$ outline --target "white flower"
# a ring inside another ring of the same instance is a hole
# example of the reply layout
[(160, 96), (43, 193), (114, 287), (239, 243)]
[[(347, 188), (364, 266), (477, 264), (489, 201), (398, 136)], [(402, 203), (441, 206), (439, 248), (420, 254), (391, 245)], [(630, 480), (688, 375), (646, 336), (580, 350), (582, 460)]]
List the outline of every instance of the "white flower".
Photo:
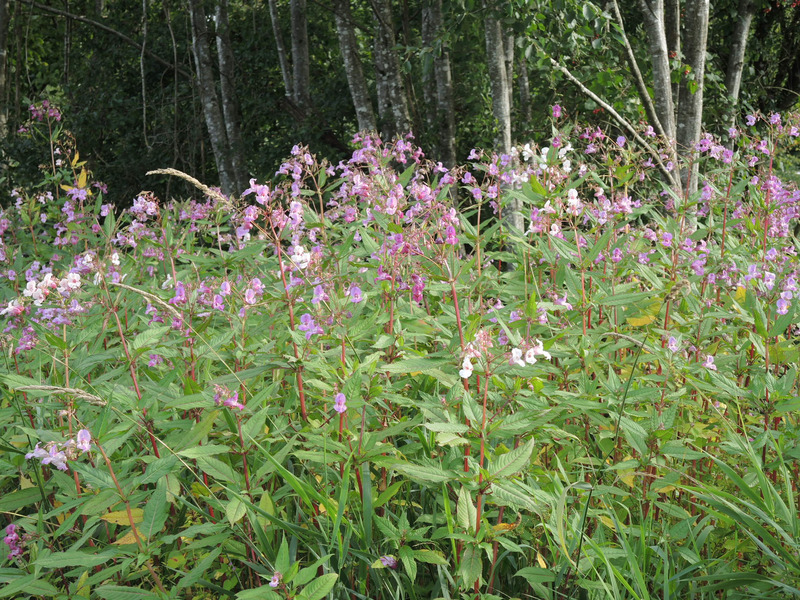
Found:
[(114, 252), (111, 257), (111, 261), (113, 266), (119, 266), (120, 264), (120, 258), (118, 253)]
[(462, 368), (459, 372), (460, 378), (468, 378), (472, 375), (473, 371), (473, 366), (468, 356), (465, 356), (462, 364)]
[(536, 354), (533, 348), (531, 348), (526, 351), (524, 359), (527, 364), (532, 365), (536, 363), (537, 362), (536, 355)]
[(515, 364), (519, 366), (525, 366), (525, 362), (523, 359), (523, 354), (521, 349), (517, 348), (513, 348), (511, 352), (511, 361), (510, 359), (511, 364)]

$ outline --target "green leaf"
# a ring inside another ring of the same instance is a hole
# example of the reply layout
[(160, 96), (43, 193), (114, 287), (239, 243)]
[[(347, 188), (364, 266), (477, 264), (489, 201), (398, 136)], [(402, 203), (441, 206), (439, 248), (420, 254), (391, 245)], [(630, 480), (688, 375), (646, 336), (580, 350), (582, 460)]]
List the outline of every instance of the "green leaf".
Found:
[(57, 589), (49, 583), (43, 580), (39, 580), (37, 574), (31, 574), (16, 578), (11, 582), (0, 588), (0, 598), (10, 597), (19, 598), (21, 591), (28, 595), (53, 596), (59, 593)]
[(117, 556), (116, 550), (112, 548), (101, 552), (85, 552), (77, 550), (73, 550), (61, 552), (56, 552), (39, 557), (34, 564), (42, 568), (61, 568), (71, 566), (93, 567), (108, 562)]
[(456, 478), (455, 473), (437, 467), (416, 465), (401, 463), (395, 463), (392, 467), (396, 470), (407, 475), (413, 479), (420, 480), (425, 482), (438, 483), (449, 481)]
[(158, 599), (159, 595), (137, 587), (125, 587), (113, 585), (102, 585), (93, 590), (97, 595), (105, 600), (139, 600)]
[(166, 478), (162, 478), (157, 483), (156, 487), (146, 505), (143, 514), (143, 520), (138, 526), (139, 531), (147, 538), (151, 539), (162, 530), (168, 514), (167, 491)]
[(482, 569), (482, 563), (481, 552), (475, 545), (467, 545), (464, 550), (458, 572), (463, 584), (464, 588), (468, 589), (472, 588), (474, 584), (481, 577)]
[(492, 478), (500, 478), (509, 476), (523, 469), (527, 464), (530, 459), (534, 446), (534, 440), (532, 439), (526, 444), (499, 456), (492, 461), (489, 471)]
[(439, 433), (466, 433), (469, 429), (468, 425), (457, 423), (427, 423), (423, 425), (428, 430)]
[(380, 367), (381, 370), (390, 373), (400, 374), (417, 373), (425, 373), (447, 365), (452, 365), (452, 360), (436, 358), (416, 357), (403, 360), (389, 364), (385, 364)]
[(402, 545), (398, 551), (399, 557), (409, 578), (413, 583), (416, 579), (417, 573), (417, 567), (416, 562), (414, 559), (414, 552), (408, 545)]
[(458, 522), (462, 529), (469, 532), (475, 532), (477, 525), (477, 510), (472, 501), (471, 495), (467, 488), (462, 486), (459, 492), (457, 507), (457, 516)]
[(320, 600), (326, 596), (334, 587), (339, 576), (334, 573), (328, 573), (319, 577), (304, 587), (302, 591), (296, 596), (296, 600)]
[(241, 519), (243, 518), (246, 513), (246, 505), (239, 497), (235, 497), (226, 504), (225, 509), (226, 517), (229, 523), (233, 525)]
[(158, 326), (146, 330), (136, 336), (130, 345), (130, 350), (135, 351), (146, 347), (150, 347), (151, 343), (155, 341), (159, 342), (164, 340), (165, 334), (171, 330), (171, 326)]
[(555, 581), (556, 575), (549, 569), (534, 567), (527, 567), (522, 569), (521, 569), (515, 573), (515, 577), (522, 577), (532, 584), (540, 584)]
[(213, 563), (222, 552), (222, 548), (217, 547), (199, 561), (196, 566), (179, 580), (177, 584), (177, 589), (182, 589), (194, 585), (212, 565)]

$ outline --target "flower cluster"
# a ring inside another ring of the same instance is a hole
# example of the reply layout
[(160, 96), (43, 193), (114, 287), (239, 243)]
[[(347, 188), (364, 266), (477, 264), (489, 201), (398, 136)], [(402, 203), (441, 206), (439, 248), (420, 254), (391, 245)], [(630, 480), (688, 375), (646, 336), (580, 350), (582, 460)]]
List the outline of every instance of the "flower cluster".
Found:
[(214, 401), (216, 405), (241, 410), (245, 410), (246, 407), (239, 400), (239, 394), (237, 390), (233, 392), (226, 387), (225, 386), (215, 385), (215, 390)]
[(18, 527), (14, 524), (9, 524), (5, 530), (6, 535), (3, 541), (9, 547), (8, 557), (12, 559), (21, 556), (22, 552), (22, 548), (20, 545), (21, 538), (17, 532)]
[(76, 459), (79, 455), (90, 451), (91, 447), (91, 435), (89, 431), (85, 429), (81, 429), (74, 440), (72, 439), (62, 443), (50, 442), (43, 449), (38, 442), (33, 451), (25, 455), (26, 459), (34, 458), (40, 460), (42, 465), (52, 464), (58, 469), (64, 471), (68, 469), (67, 461)]

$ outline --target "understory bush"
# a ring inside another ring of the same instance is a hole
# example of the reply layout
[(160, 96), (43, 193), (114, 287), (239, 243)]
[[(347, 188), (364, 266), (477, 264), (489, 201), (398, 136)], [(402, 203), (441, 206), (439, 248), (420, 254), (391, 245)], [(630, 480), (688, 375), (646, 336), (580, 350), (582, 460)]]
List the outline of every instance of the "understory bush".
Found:
[[(30, 133), (50, 140), (41, 186), (17, 191), (0, 218), (3, 327), (0, 414), (0, 514), (4, 524), (0, 597), (104, 598), (368, 599), (443, 598), (772, 598), (800, 596), (800, 520), (798, 516), (798, 264), (796, 230), (800, 193), (775, 176), (776, 153), (797, 143), (797, 116), (755, 115), (725, 140), (703, 137), (693, 156), (701, 172), (696, 194), (666, 186), (663, 173), (681, 169), (669, 146), (651, 136), (649, 150), (557, 117), (546, 146), (526, 145), (509, 157), (473, 151), (468, 165), (451, 170), (429, 163), (412, 141), (357, 137), (351, 159), (332, 166), (297, 145), (272, 181), (252, 183), (242, 199), (228, 198), (177, 171), (161, 171), (196, 185), (198, 199), (164, 201), (144, 190), (127, 210), (116, 209), (103, 184), (95, 181), (46, 110), (31, 123)], [(524, 231), (510, 226), (514, 203), (523, 205)]]

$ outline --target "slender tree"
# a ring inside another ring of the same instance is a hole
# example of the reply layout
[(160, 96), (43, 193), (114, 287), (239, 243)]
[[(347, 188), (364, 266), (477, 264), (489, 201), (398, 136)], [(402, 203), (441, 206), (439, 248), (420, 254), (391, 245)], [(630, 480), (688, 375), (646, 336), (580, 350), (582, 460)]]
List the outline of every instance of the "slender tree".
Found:
[(409, 132), (411, 128), (411, 119), (396, 46), (395, 30), (391, 4), (389, 0), (371, 0), (376, 22), (375, 47), (375, 64), (379, 103), (379, 114), (386, 130), (384, 133), (391, 135), (401, 135)]
[(446, 167), (451, 168), (456, 165), (456, 135), (452, 77), (449, 46), (445, 41), (442, 0), (426, 0), (423, 4), (423, 44), (430, 49), (431, 60), (427, 70), (430, 78), (428, 95), (431, 99), (426, 98), (426, 104), (432, 117), (433, 129), (436, 135), (437, 156)]
[(0, 0), (0, 141), (4, 141), (8, 133), (8, 114), (9, 96), (7, 82), (9, 17), (10, 16), (8, 0)]
[(209, 44), (209, 36), (205, 11), (202, 5), (202, 0), (188, 0), (189, 13), (191, 22), (192, 44), (197, 76), (197, 83), (205, 121), (209, 135), (223, 193), (227, 195), (234, 194), (236, 186), (226, 129), (217, 93), (217, 88), (214, 74), (215, 70)]
[(288, 54), (284, 43), (276, 0), (268, 0), (268, 4), (274, 39), (277, 49), (279, 65), (284, 85), (284, 91), (286, 98), (294, 99), (294, 90), (292, 69)]
[(350, 4), (350, 0), (334, 0), (334, 15), (338, 40), (350, 92), (354, 106), (359, 130), (363, 132), (372, 132), (377, 131), (377, 127), (372, 102), (367, 85), (359, 52), (354, 23)]
[(217, 0), (214, 19), (216, 36), (216, 42), (220, 76), (220, 93), (222, 112), (231, 158), (236, 193), (241, 193), (248, 187), (248, 174), (244, 155), (241, 131), (241, 121), (238, 98), (236, 93), (235, 60), (230, 39), (227, 0)]
[(307, 25), (307, 13), (306, 0), (291, 0), (290, 4), (291, 14), (291, 28), (292, 62), (294, 101), (304, 117), (308, 116), (308, 112), (311, 107), (310, 78), (310, 64)]

